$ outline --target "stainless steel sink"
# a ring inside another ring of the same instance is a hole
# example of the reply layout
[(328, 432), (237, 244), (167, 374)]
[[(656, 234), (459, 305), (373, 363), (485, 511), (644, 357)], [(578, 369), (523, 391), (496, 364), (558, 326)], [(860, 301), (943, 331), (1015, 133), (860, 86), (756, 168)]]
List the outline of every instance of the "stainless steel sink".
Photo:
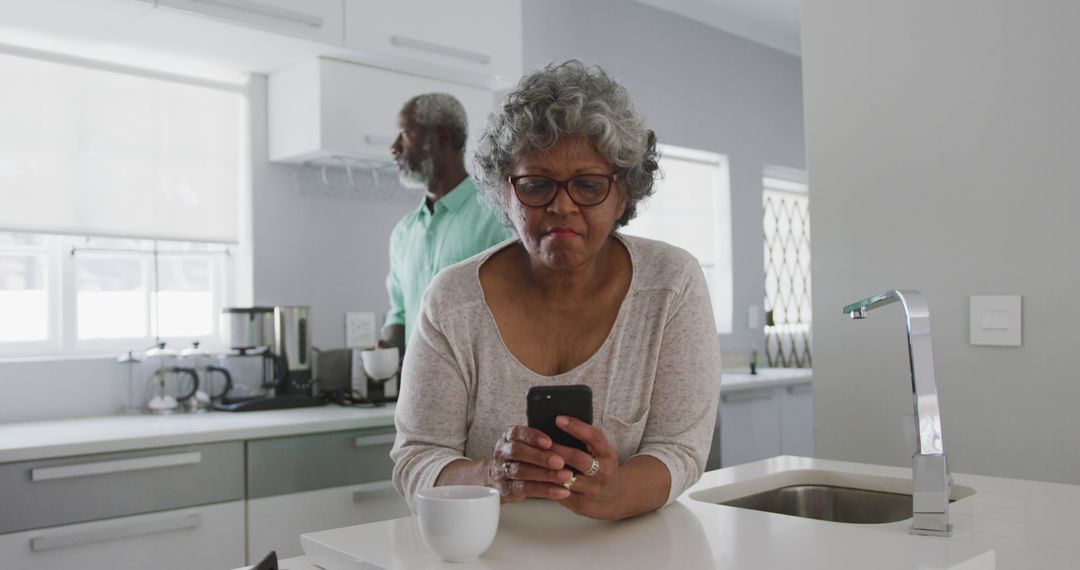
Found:
[(824, 485), (792, 485), (718, 503), (724, 505), (827, 521), (860, 524), (876, 524), (896, 522), (913, 518), (912, 495)]

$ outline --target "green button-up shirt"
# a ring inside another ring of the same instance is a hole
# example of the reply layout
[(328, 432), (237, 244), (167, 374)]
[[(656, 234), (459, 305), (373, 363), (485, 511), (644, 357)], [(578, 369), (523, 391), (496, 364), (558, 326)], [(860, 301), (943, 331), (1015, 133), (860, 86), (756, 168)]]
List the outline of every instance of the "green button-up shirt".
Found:
[(434, 212), (430, 212), (424, 202), (414, 211), (406, 215), (395, 227), (391, 234), (389, 247), (390, 269), (386, 282), (390, 303), (384, 326), (404, 325), (407, 343), (419, 309), (421, 298), (427, 286), (441, 269), (465, 259), (509, 238), (511, 233), (487, 206), (478, 202), (477, 187), (471, 177), (466, 177), (462, 182), (435, 203)]

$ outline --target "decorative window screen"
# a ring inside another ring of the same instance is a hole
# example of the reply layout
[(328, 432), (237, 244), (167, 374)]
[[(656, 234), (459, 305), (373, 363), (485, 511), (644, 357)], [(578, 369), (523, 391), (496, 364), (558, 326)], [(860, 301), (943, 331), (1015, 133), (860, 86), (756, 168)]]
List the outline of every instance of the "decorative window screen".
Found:
[(811, 367), (811, 286), (809, 196), (804, 174), (784, 170), (783, 176), (767, 172), (763, 180), (765, 295), (766, 324), (765, 329), (765, 354), (768, 367)]

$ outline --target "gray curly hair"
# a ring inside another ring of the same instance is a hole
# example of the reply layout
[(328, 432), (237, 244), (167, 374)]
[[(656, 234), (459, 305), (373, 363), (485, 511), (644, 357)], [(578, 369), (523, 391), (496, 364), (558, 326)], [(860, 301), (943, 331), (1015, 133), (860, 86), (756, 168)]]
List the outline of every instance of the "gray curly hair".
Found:
[(645, 126), (643, 118), (636, 112), (626, 89), (596, 66), (587, 66), (577, 59), (557, 65), (552, 64), (522, 78), (515, 89), (507, 95), (501, 108), (489, 117), (487, 127), (478, 144), (476, 155), (476, 175), (483, 200), (492, 206), (506, 225), (511, 226), (508, 211), (508, 176), (522, 155), (532, 151), (550, 149), (563, 137), (584, 137), (609, 164), (617, 176), (626, 206), (624, 213), (616, 222), (615, 228), (622, 227), (636, 216), (638, 203), (653, 193), (654, 174), (659, 168), (655, 134)]
[(464, 153), (468, 137), (468, 125), (465, 109), (458, 99), (448, 93), (426, 93), (411, 98), (404, 107), (412, 106), (412, 118), (417, 124), (426, 129), (441, 127), (447, 128), (450, 134), (450, 141), (455, 151)]

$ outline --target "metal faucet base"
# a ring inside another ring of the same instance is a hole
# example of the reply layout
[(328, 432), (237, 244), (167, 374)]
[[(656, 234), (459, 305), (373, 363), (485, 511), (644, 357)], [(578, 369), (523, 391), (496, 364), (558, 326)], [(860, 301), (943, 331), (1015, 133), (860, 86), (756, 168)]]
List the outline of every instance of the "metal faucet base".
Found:
[(927, 536), (935, 536), (948, 537), (952, 535), (953, 525), (948, 523), (946, 530), (942, 531), (926, 529), (918, 529), (913, 527), (909, 529), (909, 534)]

